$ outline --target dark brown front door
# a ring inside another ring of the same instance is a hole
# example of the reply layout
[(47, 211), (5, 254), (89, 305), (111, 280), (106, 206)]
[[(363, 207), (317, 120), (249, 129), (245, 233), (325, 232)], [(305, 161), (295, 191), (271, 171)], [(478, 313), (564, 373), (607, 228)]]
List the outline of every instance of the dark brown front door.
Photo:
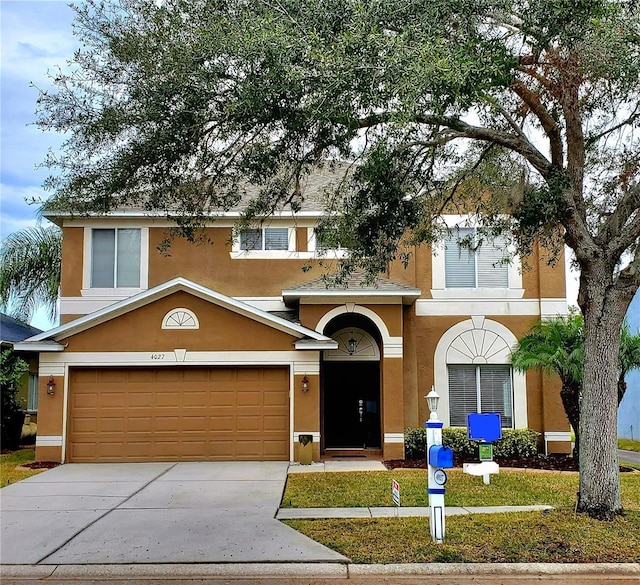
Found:
[(380, 364), (376, 361), (326, 361), (324, 365), (323, 373), (324, 403), (324, 449), (379, 449), (381, 445), (380, 380)]

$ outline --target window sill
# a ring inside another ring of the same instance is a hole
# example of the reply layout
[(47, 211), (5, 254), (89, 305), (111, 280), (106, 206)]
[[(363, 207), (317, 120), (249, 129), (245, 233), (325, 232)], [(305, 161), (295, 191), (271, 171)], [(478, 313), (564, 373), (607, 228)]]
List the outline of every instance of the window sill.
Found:
[(342, 251), (329, 251), (321, 253), (314, 251), (305, 251), (265, 250), (253, 250), (249, 251), (234, 251), (230, 252), (231, 259), (248, 260), (254, 260), (258, 259), (263, 260), (278, 260), (282, 259), (303, 260), (319, 258), (332, 259), (343, 258), (346, 254)]
[(142, 292), (147, 289), (139, 288), (90, 288), (88, 289), (81, 289), (81, 296), (84, 297), (107, 298), (126, 298)]
[(431, 294), (433, 299), (507, 299), (519, 299), (524, 297), (524, 289), (518, 288), (507, 289), (503, 288), (450, 288), (446, 289), (431, 289)]

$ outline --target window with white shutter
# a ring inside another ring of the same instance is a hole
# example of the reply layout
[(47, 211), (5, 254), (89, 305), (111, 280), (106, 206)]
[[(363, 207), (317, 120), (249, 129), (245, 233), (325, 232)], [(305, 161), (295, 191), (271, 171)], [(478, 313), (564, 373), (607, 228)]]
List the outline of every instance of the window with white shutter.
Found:
[(496, 412), (500, 413), (503, 428), (513, 428), (513, 412), (512, 379), (511, 367), (507, 365), (468, 365), (462, 366), (450, 365), (448, 369), (450, 421), (450, 426), (467, 426), (467, 414), (475, 412)]
[[(508, 265), (504, 262), (507, 246), (506, 242), (502, 237), (491, 240), (485, 238), (479, 246), (475, 247), (477, 238), (476, 230), (472, 228), (461, 228), (445, 240), (445, 287), (450, 288), (508, 288), (509, 284), (508, 271)], [(463, 240), (470, 240), (471, 247), (463, 246), (459, 242)]]
[(288, 250), (289, 246), (289, 232), (288, 228), (264, 228), (260, 229), (245, 229), (240, 232), (240, 249), (245, 251), (254, 250)]

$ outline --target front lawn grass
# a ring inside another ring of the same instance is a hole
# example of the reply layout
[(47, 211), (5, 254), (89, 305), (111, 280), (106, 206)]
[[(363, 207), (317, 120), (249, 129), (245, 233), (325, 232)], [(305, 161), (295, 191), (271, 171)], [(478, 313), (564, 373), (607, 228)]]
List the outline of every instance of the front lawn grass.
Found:
[[(431, 543), (428, 518), (410, 518), (307, 520), (285, 521), (289, 526), (346, 556), (356, 563), (485, 562), (640, 562), (640, 473), (621, 473), (622, 500), (626, 515), (609, 522), (600, 522), (574, 512), (578, 482), (578, 473), (504, 471), (492, 476), (490, 485), (484, 486), (482, 478), (469, 476), (458, 469), (448, 470), (446, 502), (449, 506), (520, 505), (546, 504), (556, 506), (555, 510), (536, 512), (481, 514), (448, 517), (446, 521), (446, 542), (439, 545)], [(427, 506), (426, 471), (406, 469), (380, 472), (298, 474), (289, 476), (282, 507), (334, 507), (391, 506), (391, 478), (400, 482), (402, 506)]]
[(17, 466), (23, 465), (34, 461), (35, 451), (32, 447), (31, 449), (22, 449), (14, 451), (10, 453), (0, 455), (0, 487), (4, 487), (8, 485), (22, 480), (46, 470), (47, 469), (23, 470), (16, 469)]
[[(401, 505), (406, 507), (417, 506), (428, 506), (425, 470), (402, 469), (390, 471), (368, 472), (291, 474), (288, 479), (281, 507), (346, 507), (393, 506), (391, 491), (391, 480), (396, 479), (400, 485)], [(560, 507), (571, 507), (575, 505), (578, 482), (578, 473), (537, 472), (527, 471), (503, 471), (491, 476), (490, 485), (484, 486), (481, 477), (473, 477), (457, 469), (448, 470), (449, 479), (446, 488), (446, 506), (532, 505), (544, 504)], [(626, 473), (621, 475), (623, 506), (640, 510), (640, 473)]]
[(618, 448), (624, 450), (640, 452), (640, 441), (638, 441), (627, 439), (618, 439)]
[(568, 563), (605, 562), (640, 562), (640, 511), (631, 511), (611, 522), (600, 522), (581, 515), (576, 515), (570, 510), (565, 509), (541, 512), (490, 514), (448, 517), (446, 521), (446, 538), (443, 544), (431, 543), (428, 518), (403, 518), (295, 521), (285, 522), (291, 527), (346, 556), (356, 563), (487, 562), (557, 562)]

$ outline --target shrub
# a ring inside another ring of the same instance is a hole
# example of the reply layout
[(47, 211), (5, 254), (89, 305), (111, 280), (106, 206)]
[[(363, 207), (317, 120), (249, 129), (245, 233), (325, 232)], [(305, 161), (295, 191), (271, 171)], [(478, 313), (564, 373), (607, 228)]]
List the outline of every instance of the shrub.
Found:
[(443, 444), (452, 449), (456, 458), (459, 459), (463, 459), (478, 458), (478, 449), (477, 442), (468, 440), (467, 428), (450, 427), (443, 429)]
[(404, 434), (405, 458), (411, 460), (426, 459), (426, 428), (406, 428)]
[(494, 454), (495, 457), (515, 458), (522, 458), (533, 457), (537, 455), (537, 441), (539, 433), (529, 429), (507, 429), (503, 431), (503, 437), (495, 443)]
[(22, 410), (22, 406), (16, 397), (20, 378), (28, 369), (28, 365), (11, 350), (4, 350), (1, 355), (0, 379), (1, 397), (1, 443), (3, 448), (10, 449), (18, 449), (24, 418), (24, 414)]
[[(540, 433), (527, 429), (503, 429), (502, 438), (494, 444), (494, 457), (521, 458), (534, 457), (537, 453), (537, 439)], [(455, 427), (443, 428), (443, 444), (452, 449), (456, 459), (478, 459), (478, 443), (468, 439), (466, 428)], [(405, 432), (405, 459), (426, 459), (426, 428), (407, 428)]]

